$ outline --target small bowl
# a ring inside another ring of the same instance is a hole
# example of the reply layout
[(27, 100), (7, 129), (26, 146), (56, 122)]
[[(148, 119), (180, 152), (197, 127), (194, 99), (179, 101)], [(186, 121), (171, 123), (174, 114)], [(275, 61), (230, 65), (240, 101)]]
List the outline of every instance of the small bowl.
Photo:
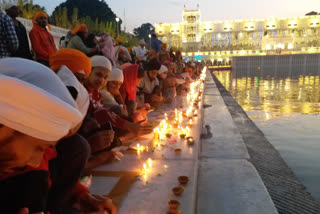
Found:
[(177, 155), (181, 154), (182, 150), (178, 148), (179, 149), (175, 149), (174, 151), (176, 155)]
[(183, 139), (185, 139), (186, 135), (187, 134), (180, 134), (180, 138)]
[(175, 210), (171, 209), (166, 213), (169, 214), (181, 214), (181, 211), (179, 210)]
[(178, 179), (179, 183), (183, 185), (186, 185), (189, 181), (189, 177), (187, 176), (179, 176)]
[(194, 137), (187, 137), (186, 140), (188, 145), (193, 145), (195, 142), (196, 141), (192, 138)]
[(184, 187), (183, 186), (180, 186), (172, 188), (172, 191), (174, 195), (179, 196), (183, 193), (184, 189)]
[(180, 203), (179, 201), (175, 200), (168, 200), (168, 204), (170, 209), (173, 210), (175, 210), (179, 207)]
[(181, 214), (181, 211), (179, 210), (171, 209), (166, 213), (169, 214)]
[(168, 133), (166, 135), (167, 138), (171, 138), (172, 134)]

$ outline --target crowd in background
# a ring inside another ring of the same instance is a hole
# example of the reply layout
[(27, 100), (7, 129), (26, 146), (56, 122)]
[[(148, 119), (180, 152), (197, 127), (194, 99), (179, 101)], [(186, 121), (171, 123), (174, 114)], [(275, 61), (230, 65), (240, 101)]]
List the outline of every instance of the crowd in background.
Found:
[(153, 128), (148, 125), (148, 113), (164, 103), (171, 104), (176, 96), (183, 96), (188, 92), (190, 83), (197, 79), (203, 67), (199, 62), (185, 62), (180, 51), (169, 48), (167, 44), (160, 41), (155, 34), (152, 35), (151, 50), (146, 49), (144, 40), (140, 41), (138, 47), (126, 48), (121, 40), (112, 38), (107, 32), (100, 35), (89, 34), (86, 24), (80, 24), (61, 39), (58, 50), (51, 34), (47, 13), (37, 11), (33, 20), (33, 27), (29, 34), (31, 45), (30, 50), (26, 29), (16, 18), (19, 14), (19, 9), (15, 5), (7, 4), (5, 13), (0, 10), (0, 72), (0, 176), (1, 204), (3, 213), (54, 213), (106, 213), (117, 213), (111, 199), (103, 196), (91, 195), (80, 179), (97, 166), (116, 160), (121, 160), (123, 154), (113, 150), (131, 137), (152, 132)]

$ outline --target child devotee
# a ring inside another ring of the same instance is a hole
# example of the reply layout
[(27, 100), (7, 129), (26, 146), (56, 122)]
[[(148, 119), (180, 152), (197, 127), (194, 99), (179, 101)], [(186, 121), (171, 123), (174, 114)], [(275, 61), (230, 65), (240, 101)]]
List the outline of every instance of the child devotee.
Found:
[(161, 66), (161, 64), (156, 60), (158, 59), (151, 59), (146, 66), (146, 72), (143, 78), (140, 82), (137, 88), (138, 88), (139, 97), (140, 101), (138, 102), (142, 103), (154, 101), (162, 102), (161, 98), (162, 98), (160, 89), (159, 85), (159, 81), (157, 78), (158, 72)]

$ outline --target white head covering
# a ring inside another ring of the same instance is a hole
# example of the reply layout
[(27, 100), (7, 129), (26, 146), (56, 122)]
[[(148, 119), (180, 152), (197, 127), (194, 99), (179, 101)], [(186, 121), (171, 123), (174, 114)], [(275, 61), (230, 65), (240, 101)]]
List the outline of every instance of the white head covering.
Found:
[(145, 43), (144, 39), (141, 39), (139, 43), (139, 44), (144, 45), (145, 45)]
[(195, 67), (197, 65), (193, 62), (191, 62), (190, 65), (191, 67)]
[(96, 55), (92, 57), (91, 58), (91, 63), (92, 67), (102, 67), (106, 68), (111, 71), (112, 69), (112, 65), (108, 58), (107, 58), (103, 56)]
[(66, 66), (62, 66), (57, 73), (58, 76), (66, 86), (71, 86), (76, 89), (77, 93), (78, 92), (77, 96), (75, 100), (79, 111), (80, 111), (82, 115), (82, 119), (86, 116), (90, 102), (88, 93), (86, 89), (84, 87), (78, 80), (75, 76)]
[(11, 2), (9, 2), (5, 4), (5, 10), (7, 10), (13, 7), (14, 6), (15, 6), (17, 5)]
[(124, 78), (122, 70), (118, 69), (120, 68), (114, 67), (113, 67), (109, 77), (108, 78), (108, 82), (111, 81), (116, 81), (123, 82), (124, 80)]
[(66, 87), (53, 71), (46, 67), (38, 63), (29, 60), (18, 58), (6, 58), (0, 60), (0, 123), (15, 130), (30, 136), (47, 141), (56, 141), (67, 135), (70, 129), (79, 124), (82, 120), (82, 115), (78, 110), (75, 102)]
[(160, 75), (164, 73), (164, 72), (168, 72), (168, 69), (165, 65), (161, 65), (160, 69), (158, 71), (159, 76)]

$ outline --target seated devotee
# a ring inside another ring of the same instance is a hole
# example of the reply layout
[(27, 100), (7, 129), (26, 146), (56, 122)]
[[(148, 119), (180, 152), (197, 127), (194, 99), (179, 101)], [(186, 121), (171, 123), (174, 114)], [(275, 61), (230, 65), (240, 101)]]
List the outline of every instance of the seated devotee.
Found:
[(33, 27), (29, 34), (31, 42), (32, 48), (35, 54), (35, 60), (44, 65), (49, 67), (49, 60), (50, 56), (54, 54), (57, 51), (54, 39), (50, 32), (47, 30), (52, 28), (48, 24), (48, 17), (46, 13), (42, 11), (36, 13), (34, 18), (33, 21)]
[(91, 59), (92, 71), (88, 79), (86, 80), (85, 85), (88, 91), (90, 98), (90, 106), (88, 111), (89, 115), (96, 119), (101, 126), (108, 126), (110, 122), (113, 127), (126, 130), (135, 133), (140, 130), (140, 124), (135, 124), (127, 121), (123, 119), (116, 114), (107, 109), (103, 107), (102, 97), (100, 93), (100, 90), (105, 87), (109, 76), (112, 69), (111, 63), (106, 57), (102, 56), (93, 56)]
[(121, 116), (122, 115), (126, 117), (128, 116), (125, 105), (121, 104), (120, 104), (116, 101), (116, 97), (121, 97), (122, 100), (122, 98), (119, 90), (121, 86), (123, 83), (124, 78), (123, 73), (119, 68), (113, 67), (108, 79), (106, 86), (106, 88), (101, 90), (100, 93), (101, 93), (104, 107), (109, 109), (113, 107), (118, 107), (121, 112)]
[(161, 45), (161, 49), (158, 54), (158, 59), (161, 64), (162, 64), (166, 61), (169, 61), (170, 58), (169, 53), (167, 50), (167, 45), (166, 43), (162, 43)]
[[(2, 203), (1, 209), (3, 213), (45, 213), (49, 210), (52, 214), (59, 213), (73, 213), (67, 208), (79, 207), (78, 212), (97, 212), (107, 209), (112, 213), (116, 213), (115, 208), (110, 199), (92, 196), (86, 188), (81, 185), (78, 181), (88, 157), (88, 146), (86, 141), (77, 135), (73, 135), (81, 123), (84, 114), (79, 112), (78, 106), (63, 83), (56, 75), (43, 65), (24, 59), (12, 58), (0, 60), (0, 104), (1, 108), (0, 117), (0, 184), (1, 194), (0, 199)], [(79, 91), (80, 96), (85, 95)], [(77, 85), (69, 84), (75, 87)]]
[(17, 18), (19, 15), (19, 9), (15, 4), (9, 3), (5, 5), (5, 8), (6, 14), (11, 17), (14, 24), (16, 34), (18, 38), (19, 42), (19, 48), (10, 56), (15, 57), (19, 57), (28, 59), (32, 59), (32, 56), (30, 50), (28, 38), (27, 34), (26, 29), (23, 24), (19, 21), (18, 22)]
[(123, 57), (122, 61), (124, 58), (126, 62), (131, 62), (132, 60), (131, 56), (129, 52), (126, 47), (125, 47), (122, 45), (123, 43), (121, 39), (119, 38), (115, 40), (116, 44), (116, 45), (114, 49), (115, 55), (115, 57), (116, 61), (117, 61), (119, 53), (120, 50), (124, 51), (121, 53), (123, 54), (122, 59)]
[(88, 56), (92, 56), (96, 54), (100, 50), (99, 46), (91, 48), (87, 47), (85, 44), (85, 42), (88, 37), (88, 30), (87, 25), (83, 24), (81, 24), (77, 26), (72, 30), (72, 37), (68, 43), (67, 48), (77, 49), (78, 50), (82, 52)]
[(134, 50), (135, 53), (137, 57), (139, 57), (141, 61), (147, 61), (147, 58), (148, 52), (145, 47), (145, 42), (143, 38), (141, 41), (140, 39), (139, 45), (140, 45), (139, 47), (135, 47)]
[(146, 102), (150, 103), (152, 101), (157, 101), (161, 102), (161, 97), (160, 93), (155, 93), (154, 89), (158, 86), (159, 86), (159, 81), (157, 78), (158, 72), (161, 66), (161, 64), (156, 60), (158, 59), (154, 59), (150, 61), (149, 61), (147, 65), (146, 66), (146, 71), (147, 71), (137, 87), (139, 91), (138, 92), (140, 98), (140, 102), (144, 103)]
[(105, 32), (106, 33), (103, 33), (99, 42), (101, 45), (101, 51), (103, 55), (104, 56), (109, 59), (112, 63), (113, 65), (115, 61), (115, 54), (113, 42), (113, 38), (109, 34)]
[(119, 48), (116, 53), (115, 60), (116, 60), (115, 62), (115, 66), (119, 68), (121, 68), (122, 65), (130, 62), (131, 57), (130, 55), (130, 60), (128, 57), (126, 53), (127, 49), (123, 48)]
[[(89, 75), (91, 71), (91, 62), (90, 58), (80, 51), (73, 49), (61, 49), (55, 54), (50, 58), (50, 66), (52, 70), (56, 72), (58, 76), (63, 72), (65, 73), (66, 68), (70, 69), (73, 74), (77, 77), (80, 82), (84, 82)], [(79, 132), (79, 134), (83, 135), (87, 139), (89, 143), (93, 154), (104, 149), (108, 149), (113, 141), (114, 136), (114, 132), (111, 130), (100, 130), (100, 125), (97, 126), (93, 125), (93, 128), (87, 131)], [(87, 116), (82, 125), (84, 130), (89, 126), (91, 126), (90, 123), (94, 119)], [(114, 153), (110, 152), (104, 155), (104, 161), (106, 162), (113, 159)], [(91, 166), (94, 159), (90, 158), (88, 165)], [(74, 90), (68, 88), (73, 95)]]
[(16, 33), (14, 24), (11, 18), (7, 15), (0, 9), (0, 24), (1, 28), (0, 39), (0, 58), (9, 57), (19, 48), (19, 41)]

